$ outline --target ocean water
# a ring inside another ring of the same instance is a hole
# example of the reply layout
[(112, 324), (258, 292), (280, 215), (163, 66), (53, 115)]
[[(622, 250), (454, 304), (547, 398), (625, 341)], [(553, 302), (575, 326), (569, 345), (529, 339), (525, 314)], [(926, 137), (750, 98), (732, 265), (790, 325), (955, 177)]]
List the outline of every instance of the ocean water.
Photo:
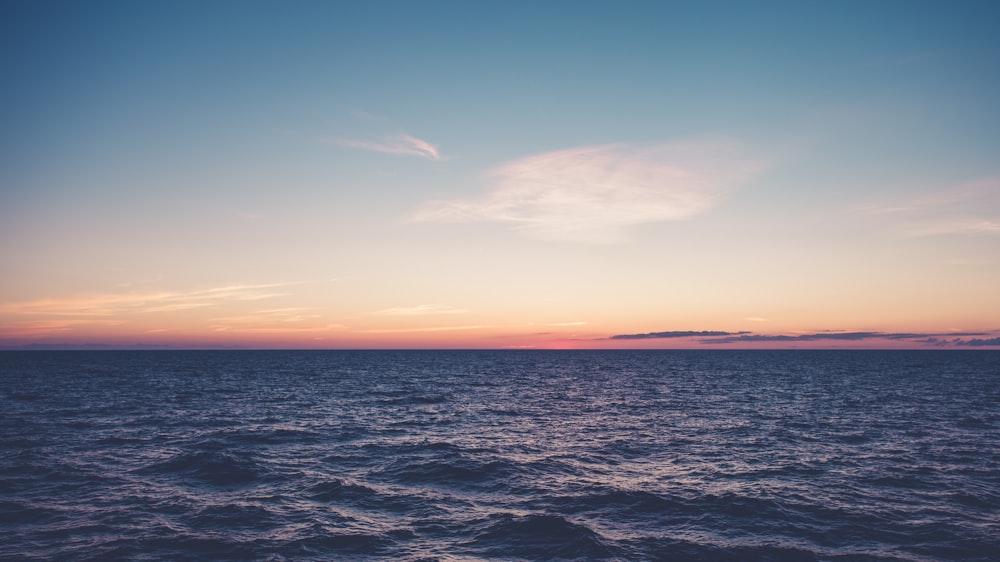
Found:
[(407, 352), (159, 351), (47, 352), (0, 352), (0, 559), (5, 560), (852, 560), (1000, 560), (1000, 353), (991, 351), (417, 351)]

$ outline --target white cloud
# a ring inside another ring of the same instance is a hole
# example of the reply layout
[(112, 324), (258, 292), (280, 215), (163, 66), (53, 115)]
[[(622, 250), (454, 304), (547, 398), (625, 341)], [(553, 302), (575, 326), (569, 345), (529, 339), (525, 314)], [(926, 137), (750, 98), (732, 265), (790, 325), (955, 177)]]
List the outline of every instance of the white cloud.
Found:
[(133, 313), (166, 312), (221, 305), (226, 302), (262, 300), (286, 295), (287, 293), (273, 291), (274, 288), (290, 285), (290, 283), (274, 283), (270, 284), (248, 284), (230, 285), (200, 290), (175, 292), (100, 294), (17, 302), (0, 304), (0, 313), (19, 315), (41, 315), (65, 317), (99, 317)]
[(406, 134), (396, 134), (383, 137), (378, 140), (342, 139), (329, 139), (329, 141), (342, 146), (391, 154), (412, 155), (436, 161), (444, 159), (437, 146), (425, 140)]
[(886, 204), (869, 205), (860, 210), (867, 215), (891, 216), (893, 223), (889, 227), (895, 234), (904, 237), (920, 237), (963, 234), (1000, 234), (1000, 176), (992, 176), (925, 194), (910, 200)]
[(1000, 234), (1000, 221), (974, 217), (946, 217), (941, 219), (923, 221), (910, 224), (903, 228), (903, 235), (909, 237), (920, 237), (953, 234)]
[(315, 309), (299, 307), (287, 307), (274, 309), (258, 310), (248, 314), (212, 318), (211, 321), (219, 325), (251, 325), (264, 323), (273, 324), (282, 324), (297, 323), (314, 320), (322, 316), (314, 312)]
[(346, 325), (338, 324), (309, 325), (305, 326), (269, 326), (265, 327), (239, 326), (233, 326), (226, 324), (216, 324), (209, 327), (216, 332), (221, 332), (245, 334), (268, 334), (275, 335), (339, 331), (346, 329)]
[(428, 327), (416, 328), (384, 329), (373, 329), (359, 330), (358, 333), (381, 334), (408, 333), (438, 332), (449, 331), (459, 331), (483, 329), (494, 327), (491, 325), (464, 325), (462, 326)]
[(991, 176), (925, 194), (920, 197), (905, 201), (886, 204), (877, 204), (865, 206), (860, 209), (863, 213), (875, 215), (898, 213), (932, 212), (941, 209), (951, 209), (966, 208), (970, 210), (980, 208), (984, 202), (1000, 197), (1000, 176)]
[(624, 240), (626, 227), (639, 224), (690, 218), (711, 209), (726, 192), (763, 168), (763, 163), (748, 156), (739, 144), (726, 140), (654, 145), (609, 145), (581, 147), (536, 155), (506, 163), (492, 172), (495, 184), (491, 192), (479, 198), (433, 201), (426, 203), (410, 219), (414, 221), (441, 222), (471, 222), (486, 221), (506, 223), (528, 236), (546, 239), (597, 242), (614, 242)]
[(423, 304), (409, 307), (392, 308), (371, 312), (375, 315), (388, 316), (417, 316), (467, 313), (469, 310), (456, 308), (447, 305), (439, 304)]

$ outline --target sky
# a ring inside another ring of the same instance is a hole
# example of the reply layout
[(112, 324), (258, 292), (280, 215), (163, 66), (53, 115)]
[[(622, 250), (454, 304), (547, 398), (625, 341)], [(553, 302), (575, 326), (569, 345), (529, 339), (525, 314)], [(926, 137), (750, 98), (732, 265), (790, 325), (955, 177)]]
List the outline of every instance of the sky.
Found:
[(289, 348), (1000, 348), (1000, 2), (895, 1), (415, 2), (104, 1), (72, 2), (5, 0), (0, 12), (0, 346), (57, 345)]

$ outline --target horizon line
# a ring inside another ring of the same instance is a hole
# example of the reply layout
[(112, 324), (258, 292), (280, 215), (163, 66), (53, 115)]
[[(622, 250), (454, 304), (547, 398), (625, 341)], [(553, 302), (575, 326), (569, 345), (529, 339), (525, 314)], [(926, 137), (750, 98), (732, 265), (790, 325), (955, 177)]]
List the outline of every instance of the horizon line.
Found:
[(259, 347), (241, 346), (177, 346), (150, 344), (26, 344), (18, 346), (0, 346), (0, 352), (63, 351), (321, 351), (374, 351), (575, 351), (585, 352), (624, 351), (775, 351), (1000, 351), (1000, 345), (959, 346), (951, 347), (854, 347), (850, 346), (828, 347), (797, 346), (793, 347), (729, 346), (664, 347), (660, 348), (640, 347), (591, 348), (553, 347), (432, 347), (425, 346), (415, 347)]

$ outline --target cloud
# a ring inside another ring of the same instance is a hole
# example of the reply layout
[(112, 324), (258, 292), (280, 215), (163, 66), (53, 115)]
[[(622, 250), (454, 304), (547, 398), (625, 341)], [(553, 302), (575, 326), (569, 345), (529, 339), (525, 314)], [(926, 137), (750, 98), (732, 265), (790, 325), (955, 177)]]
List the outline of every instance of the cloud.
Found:
[(888, 335), (875, 332), (834, 332), (830, 333), (824, 333), (793, 335), (771, 335), (745, 334), (722, 338), (702, 341), (706, 343), (762, 342), (816, 341), (823, 340), (857, 341), (875, 338), (883, 338)]
[(891, 227), (895, 234), (908, 238), (962, 234), (974, 234), (987, 235), (1000, 234), (1000, 176), (991, 176), (933, 192), (911, 200), (865, 206), (861, 210), (863, 214), (891, 217), (897, 221)]
[(462, 326), (428, 327), (416, 328), (382, 329), (369, 329), (357, 331), (360, 333), (379, 334), (412, 333), (433, 332), (454, 331), (475, 330), (479, 329), (492, 328), (492, 325), (464, 325)]
[(454, 199), (427, 202), (411, 216), (411, 221), (438, 222), (498, 222), (510, 225), (523, 234), (541, 239), (595, 242), (614, 242), (624, 240), (626, 228), (637, 224), (686, 219), (705, 212), (715, 206), (724, 194), (762, 169), (763, 163), (750, 157), (738, 143), (726, 140), (649, 145), (609, 145), (581, 147), (540, 154), (509, 162), (492, 171), (493, 190), (478, 199)]
[(929, 193), (917, 198), (892, 204), (879, 204), (862, 207), (862, 211), (868, 214), (884, 214), (913, 211), (953, 206), (988, 198), (992, 195), (1000, 195), (1000, 176), (990, 176)]
[(456, 308), (447, 305), (439, 304), (423, 304), (409, 307), (391, 308), (373, 312), (370, 314), (385, 316), (418, 316), (467, 313), (469, 310)]
[(236, 327), (228, 325), (213, 325), (209, 327), (216, 332), (222, 332), (242, 334), (266, 334), (271, 335), (294, 334), (323, 332), (338, 331), (346, 329), (346, 326), (339, 324), (325, 324), (321, 325), (291, 326), (245, 327)]
[(982, 339), (960, 340), (956, 345), (971, 346), (1000, 346), (1000, 337), (994, 337), (996, 338)]
[(38, 320), (16, 321), (7, 323), (0, 328), (0, 336), (7, 337), (35, 337), (70, 331), (79, 326), (115, 326), (120, 325), (124, 322), (109, 319), (71, 318), (69, 319), (54, 319)]
[[(821, 342), (819, 341), (853, 343), (888, 340), (941, 347), (968, 346), (1000, 346), (1000, 338), (995, 337), (997, 332), (969, 332), (955, 331), (944, 333), (923, 333), (860, 331), (824, 331), (802, 334), (758, 334), (747, 331), (732, 332), (726, 331), (704, 331), (685, 330), (616, 335), (600, 339), (609, 340), (641, 340), (687, 338), (696, 338), (697, 343), (719, 345), (732, 344), (779, 343)], [(987, 339), (976, 338), (986, 335)]]
[(378, 140), (342, 139), (329, 139), (329, 141), (341, 146), (390, 154), (412, 155), (436, 161), (444, 159), (437, 146), (420, 138), (405, 134), (396, 134), (383, 137)]
[[(0, 337), (30, 337), (71, 331), (81, 327), (126, 325), (139, 316), (199, 309), (224, 313), (233, 310), (232, 305), (240, 302), (239, 308), (245, 308), (246, 304), (290, 295), (278, 288), (304, 284), (308, 282), (281, 282), (262, 284), (233, 284), (189, 291), (129, 292), (83, 295), (16, 302), (0, 303)], [(253, 312), (207, 318), (214, 330), (252, 333), (270, 333), (331, 330), (344, 327), (336, 324), (314, 325), (320, 317), (313, 309), (298, 307), (269, 308), (259, 305)]]
[(953, 234), (1000, 234), (1000, 221), (968, 216), (948, 217), (940, 219), (915, 222), (908, 225), (902, 230), (903, 235), (909, 237), (920, 237)]
[[(800, 342), (823, 341), (843, 341), (856, 342), (870, 340), (888, 339), (893, 340), (925, 340), (937, 337), (978, 336), (989, 335), (981, 332), (951, 333), (893, 333), (861, 331), (857, 332), (824, 332), (794, 335), (778, 334), (772, 335), (744, 333), (727, 337), (707, 339), (701, 340), (701, 343), (714, 344), (768, 342)], [(955, 343), (963, 340), (956, 339)]]
[(131, 313), (144, 313), (167, 312), (219, 305), (228, 301), (246, 301), (261, 300), (285, 295), (288, 293), (273, 291), (278, 287), (289, 285), (291, 283), (274, 283), (270, 284), (237, 284), (192, 291), (107, 294), (88, 295), (62, 298), (55, 298), (0, 304), (0, 314), (72, 317), (103, 317)]
[(667, 331), (663, 332), (655, 332), (635, 334), (626, 334), (612, 335), (609, 339), (625, 340), (648, 339), (677, 338), (696, 337), (710, 337), (733, 336), (744, 334), (749, 334), (749, 332), (704, 331)]
[(258, 310), (248, 314), (211, 318), (210, 321), (217, 325), (257, 325), (263, 323), (273, 324), (278, 323), (286, 324), (312, 321), (322, 316), (314, 313), (314, 309), (299, 307), (287, 307), (283, 308)]

